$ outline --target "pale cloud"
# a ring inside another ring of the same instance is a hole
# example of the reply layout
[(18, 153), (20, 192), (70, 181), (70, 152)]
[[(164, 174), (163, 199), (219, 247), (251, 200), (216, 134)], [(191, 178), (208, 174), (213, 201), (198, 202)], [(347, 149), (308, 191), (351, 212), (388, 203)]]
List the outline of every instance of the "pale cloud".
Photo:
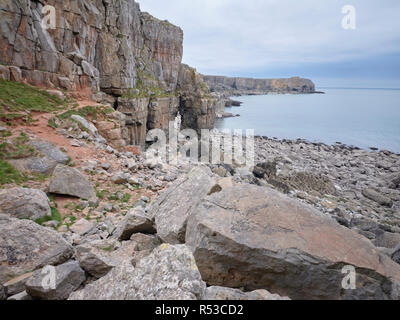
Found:
[[(383, 1), (369, 0), (251, 0), (244, 1), (234, 0), (144, 0), (140, 2), (141, 9), (161, 19), (167, 19), (184, 30), (184, 62), (194, 66), (203, 73), (224, 74), (235, 74), (263, 70), (267, 73), (273, 69), (310, 64), (321, 64), (343, 62), (400, 53), (400, 2), (396, 0), (387, 0)], [(351, 4), (357, 9), (357, 30), (344, 30), (341, 25), (343, 5)]]

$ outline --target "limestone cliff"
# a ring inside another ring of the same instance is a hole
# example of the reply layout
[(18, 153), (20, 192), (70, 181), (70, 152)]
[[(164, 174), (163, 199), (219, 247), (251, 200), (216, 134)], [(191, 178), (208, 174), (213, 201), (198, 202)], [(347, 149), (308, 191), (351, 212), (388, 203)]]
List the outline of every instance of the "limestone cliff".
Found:
[(180, 100), (179, 109), (182, 116), (182, 124), (183, 128), (204, 129), (211, 129), (215, 122), (218, 109), (220, 102), (217, 98), (212, 96), (210, 90), (204, 82), (201, 75), (194, 69), (182, 63), (179, 73), (178, 82), (178, 90), (180, 93)]
[(210, 76), (206, 75), (202, 77), (212, 91), (222, 93), (228, 96), (236, 95), (253, 94), (280, 93), (315, 93), (315, 84), (310, 80), (297, 77), (286, 79), (264, 79), (242, 78), (233, 78), (221, 76)]
[[(183, 50), (183, 31), (167, 21), (159, 20), (146, 13), (140, 11), (139, 4), (132, 0), (50, 0), (45, 3), (56, 8), (56, 29), (47, 29), (42, 26), (43, 12), (43, 3), (35, 0), (0, 0), (0, 71), (4, 78), (16, 81), (25, 81), (33, 85), (50, 88), (58, 88), (88, 96), (92, 95), (98, 101), (106, 100), (125, 115), (123, 137), (127, 144), (143, 144), (147, 130), (155, 128), (168, 129), (168, 122), (176, 117), (178, 109), (184, 112), (189, 109), (189, 115), (184, 115), (187, 124), (196, 128), (209, 127), (213, 126), (212, 106), (201, 100), (196, 92), (190, 97), (191, 93), (185, 89), (198, 84), (187, 84), (183, 81), (196, 81), (206, 87), (201, 78), (181, 77), (178, 85), (178, 78), (182, 73), (181, 63)], [(184, 95), (179, 98), (182, 90)], [(181, 99), (183, 106), (178, 104)]]

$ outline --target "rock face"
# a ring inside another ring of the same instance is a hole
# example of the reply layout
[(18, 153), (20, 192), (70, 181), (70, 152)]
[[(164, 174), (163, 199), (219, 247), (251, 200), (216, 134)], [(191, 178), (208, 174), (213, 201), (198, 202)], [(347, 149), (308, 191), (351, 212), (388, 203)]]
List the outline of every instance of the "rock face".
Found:
[[(246, 185), (223, 190), (207, 198), (190, 217), (187, 226), (186, 240), (193, 253), (204, 281), (211, 285), (218, 285), (236, 288), (243, 287), (248, 290), (262, 289), (295, 299), (391, 299), (396, 298), (400, 274), (400, 268), (387, 257), (380, 254), (374, 246), (365, 238), (344, 227), (317, 211), (268, 188)], [(342, 283), (344, 276), (341, 271), (346, 264), (356, 267), (357, 277), (357, 290), (342, 290)]]
[(17, 188), (11, 188), (13, 189), (0, 190), (0, 211), (7, 214), (19, 219), (30, 219), (35, 220), (47, 216), (51, 215), (50, 203), (48, 197), (43, 191), (35, 189)]
[(6, 80), (25, 81), (33, 85), (51, 88), (55, 87), (88, 95), (102, 93), (107, 93), (114, 102), (114, 108), (124, 114), (121, 138), (128, 144), (144, 144), (147, 130), (156, 128), (167, 129), (169, 121), (174, 120), (179, 110), (188, 112), (188, 124), (196, 123), (196, 128), (210, 128), (214, 123), (215, 118), (214, 101), (199, 96), (196, 91), (193, 96), (183, 88), (194, 83), (207, 87), (199, 76), (195, 79), (182, 77), (183, 31), (167, 21), (161, 21), (146, 13), (140, 11), (139, 4), (132, 0), (111, 1), (57, 0), (50, 2), (56, 8), (56, 29), (45, 29), (41, 24), (43, 4), (37, 1), (29, 0), (14, 1), (6, 0), (0, 3), (0, 21), (2, 21), (0, 32), (0, 76)]
[(31, 221), (14, 219), (4, 215), (0, 215), (0, 283), (3, 284), (7, 281), (14, 278), (19, 275), (32, 271), (47, 265), (56, 265), (66, 261), (73, 255), (73, 248), (56, 232), (47, 228), (42, 227)]
[(203, 297), (206, 286), (202, 280), (193, 256), (188, 248), (184, 245), (180, 245), (172, 246), (164, 244), (158, 248), (149, 256), (141, 260), (136, 267), (131, 284), (132, 286), (127, 295), (127, 300), (197, 300)]
[(43, 283), (47, 284), (45, 277), (48, 277), (50, 272), (45, 269), (36, 271), (26, 284), (26, 291), (31, 297), (44, 300), (66, 300), (70, 295), (74, 291), (86, 280), (85, 272), (80, 267), (78, 262), (73, 261), (54, 267), (55, 275), (55, 287), (44, 287)]
[(206, 167), (197, 167), (186, 175), (175, 181), (173, 185), (156, 199), (149, 209), (149, 213), (154, 217), (158, 236), (164, 241), (173, 244), (185, 243), (185, 236), (187, 220), (190, 215), (200, 201), (209, 193), (216, 182), (211, 173), (210, 169)]
[(77, 170), (77, 169), (66, 166), (59, 165), (55, 169), (51, 178), (49, 189), (49, 192), (62, 195), (67, 195), (84, 199), (90, 200), (96, 197), (95, 191), (93, 187), (84, 175)]
[(189, 249), (184, 245), (171, 246), (164, 244), (154, 250), (152, 254), (142, 259), (141, 259), (134, 269), (130, 263), (126, 262), (112, 269), (106, 276), (87, 286), (83, 289), (74, 293), (70, 296), (70, 300), (191, 300), (202, 299), (206, 288), (205, 284), (202, 280), (193, 257)]
[(179, 111), (182, 117), (182, 128), (201, 129), (209, 129), (213, 128), (219, 108), (218, 105), (220, 101), (212, 96), (209, 89), (203, 80), (200, 74), (194, 69), (182, 63), (179, 73), (178, 82), (178, 89), (180, 93), (180, 98)]
[(206, 83), (213, 92), (218, 92), (223, 93), (229, 96), (235, 95), (254, 94), (279, 93), (315, 93), (315, 85), (311, 80), (295, 77), (288, 79), (263, 79), (241, 78), (232, 78), (221, 76), (210, 76), (206, 75), (202, 77)]

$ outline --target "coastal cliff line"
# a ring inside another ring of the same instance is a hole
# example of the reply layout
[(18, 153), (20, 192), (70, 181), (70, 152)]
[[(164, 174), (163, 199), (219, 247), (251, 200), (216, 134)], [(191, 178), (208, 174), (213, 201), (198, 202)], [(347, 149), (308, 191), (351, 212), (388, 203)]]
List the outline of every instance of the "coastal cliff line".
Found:
[(249, 95), (259, 95), (271, 93), (278, 93), (282, 94), (286, 93), (299, 94), (304, 94), (317, 93), (315, 89), (315, 85), (311, 80), (298, 77), (294, 77), (286, 79), (259, 79), (235, 77), (216, 76), (210, 75), (204, 75), (203, 79), (209, 87), (212, 92), (216, 92), (222, 94), (226, 97), (232, 96)]

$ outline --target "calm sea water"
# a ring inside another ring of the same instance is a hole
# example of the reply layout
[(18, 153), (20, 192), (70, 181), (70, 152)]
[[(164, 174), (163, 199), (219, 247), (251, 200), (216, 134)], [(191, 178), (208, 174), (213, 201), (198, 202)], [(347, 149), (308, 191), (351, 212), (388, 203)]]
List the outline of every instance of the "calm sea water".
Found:
[(241, 117), (216, 120), (218, 129), (255, 129), (256, 135), (267, 136), (271, 138), (275, 137), (281, 139), (295, 139), (300, 138), (315, 142), (320, 142), (331, 144), (338, 142), (363, 148), (376, 147), (400, 153), (400, 90), (392, 89), (321, 89), (326, 95), (281, 95), (245, 96), (234, 98), (243, 102), (242, 107), (234, 107), (226, 108), (227, 112), (241, 115)]

